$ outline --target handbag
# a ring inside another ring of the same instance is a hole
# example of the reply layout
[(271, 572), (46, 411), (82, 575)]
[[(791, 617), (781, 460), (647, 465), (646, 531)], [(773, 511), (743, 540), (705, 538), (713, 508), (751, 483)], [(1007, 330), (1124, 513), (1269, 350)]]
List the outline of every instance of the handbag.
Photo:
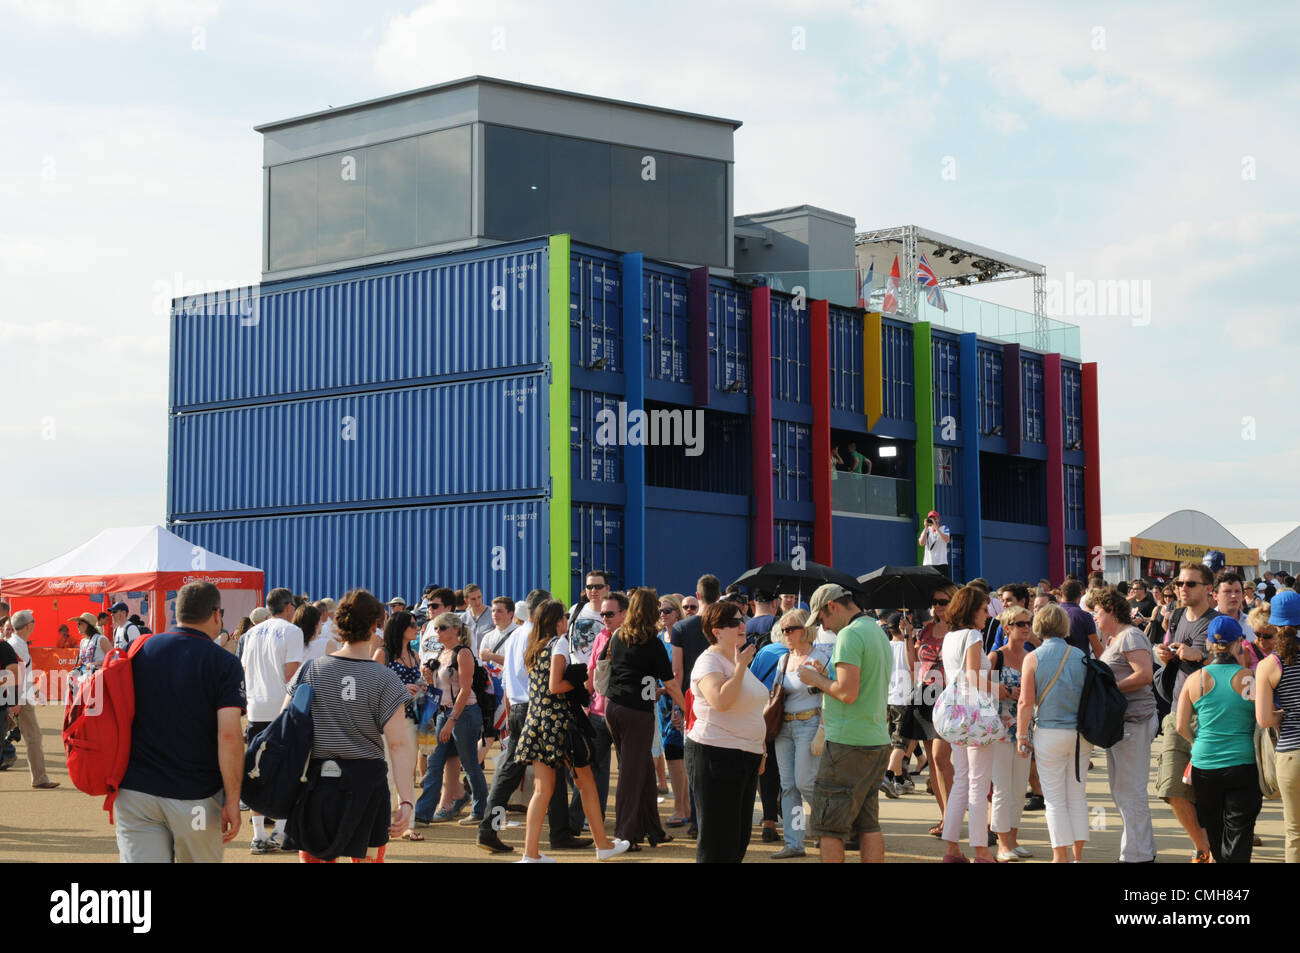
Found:
[(964, 670), (951, 680), (934, 705), (933, 722), (937, 733), (951, 744), (972, 747), (981, 747), (1003, 739), (1005, 735), (1005, 727), (1000, 716), (997, 702), (989, 692), (980, 690), (977, 685), (972, 684)]
[(1259, 781), (1261, 792), (1265, 799), (1279, 799), (1281, 795), (1276, 768), (1276, 746), (1278, 738), (1277, 728), (1270, 727), (1266, 729), (1257, 724), (1255, 728), (1254, 742)]
[(769, 698), (763, 710), (763, 716), (766, 727), (765, 734), (765, 742), (769, 743), (773, 741), (783, 725), (784, 719), (784, 679), (787, 669), (789, 654), (788, 651), (782, 658), (779, 672), (774, 677), (772, 688), (769, 691)]
[(593, 684), (596, 694), (607, 696), (612, 672), (612, 661), (610, 657), (610, 650), (617, 633), (613, 633), (604, 647), (595, 667), (593, 675)]

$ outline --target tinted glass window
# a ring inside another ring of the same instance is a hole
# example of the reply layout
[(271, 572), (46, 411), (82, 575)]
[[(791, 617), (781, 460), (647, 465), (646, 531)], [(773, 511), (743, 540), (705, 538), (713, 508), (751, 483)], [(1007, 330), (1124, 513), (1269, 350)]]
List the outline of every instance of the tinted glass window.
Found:
[(471, 126), (463, 126), (419, 137), (419, 229), (418, 244), (430, 244), (468, 237), (471, 233)]
[(726, 180), (726, 166), (723, 162), (680, 156), (670, 156), (668, 165), (670, 200), (672, 212), (672, 241), (675, 255), (681, 260), (714, 264), (725, 264)]
[(365, 245), (367, 253), (414, 246), (417, 242), (417, 203), (410, 200), (417, 189), (419, 146), (417, 139), (406, 139), (365, 148)]
[(485, 130), (485, 181), (486, 185), (485, 232), (488, 237), (504, 239), (523, 238), (550, 234), (547, 159), (549, 136), (489, 125)]
[(563, 137), (551, 137), (549, 145), (549, 233), (568, 232), (586, 242), (603, 246), (611, 246), (611, 209), (609, 200), (611, 148), (608, 144)]
[[(670, 242), (670, 222), (669, 157), (665, 154), (623, 147), (612, 147), (611, 196), (612, 219), (615, 224), (616, 244), (621, 249), (640, 250), (653, 257), (668, 257), (674, 260), (686, 260)], [(670, 246), (674, 248), (672, 256), (666, 253)]]
[(360, 149), (350, 152), (317, 158), (317, 206), (318, 210), (317, 235), (319, 262), (333, 261), (365, 254), (364, 227), (366, 149)]
[(277, 270), (316, 264), (316, 166), (313, 160), (276, 167), (270, 170), (269, 227), (269, 270)]

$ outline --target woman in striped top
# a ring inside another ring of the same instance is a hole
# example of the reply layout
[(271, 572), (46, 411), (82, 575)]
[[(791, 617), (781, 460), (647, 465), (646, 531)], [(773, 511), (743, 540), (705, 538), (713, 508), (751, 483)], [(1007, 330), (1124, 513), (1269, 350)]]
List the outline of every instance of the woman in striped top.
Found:
[(1285, 832), (1285, 862), (1300, 863), (1300, 593), (1284, 591), (1277, 594), (1270, 605), (1269, 624), (1278, 627), (1273, 639), (1275, 651), (1260, 662), (1256, 671), (1256, 720), (1261, 727), (1278, 727), (1279, 733), (1276, 749), (1276, 772), (1282, 800)]
[[(313, 751), (308, 771), (308, 786), (295, 807), (286, 829), (303, 862), (331, 862), (341, 855), (364, 862), (382, 862), (389, 836), (398, 836), (409, 828), (413, 809), (413, 776), (414, 752), (407, 728), (405, 706), (411, 695), (396, 672), (371, 660), (370, 641), (375, 624), (384, 616), (384, 608), (370, 592), (360, 589), (349, 592), (338, 605), (336, 626), (344, 648), (303, 665), (289, 686), (286, 705), (300, 681), (312, 686)], [(384, 743), (388, 746), (401, 803), (391, 816)]]

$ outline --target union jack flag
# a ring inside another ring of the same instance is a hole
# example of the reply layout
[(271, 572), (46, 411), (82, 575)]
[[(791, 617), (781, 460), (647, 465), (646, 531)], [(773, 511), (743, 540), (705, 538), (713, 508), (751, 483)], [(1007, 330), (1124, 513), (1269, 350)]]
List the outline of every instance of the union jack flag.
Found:
[(926, 256), (922, 253), (918, 267), (917, 280), (919, 285), (926, 289), (927, 302), (932, 306), (946, 312), (948, 309), (940, 288), (938, 280)]

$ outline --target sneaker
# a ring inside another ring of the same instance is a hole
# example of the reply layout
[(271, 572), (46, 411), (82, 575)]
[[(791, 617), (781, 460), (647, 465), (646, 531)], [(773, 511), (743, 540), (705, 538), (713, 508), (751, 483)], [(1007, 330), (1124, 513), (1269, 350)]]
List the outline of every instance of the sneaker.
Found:
[(250, 854), (257, 855), (272, 853), (276, 849), (269, 840), (260, 839), (253, 841), (250, 847)]
[(472, 795), (466, 794), (459, 799), (454, 801), (450, 809), (450, 818), (458, 817), (463, 810), (472, 802)]
[(437, 809), (434, 815), (427, 821), (416, 818), (417, 823), (425, 823), (432, 824), (449, 822), (455, 819), (458, 813), (454, 804), (451, 809)]
[(459, 826), (477, 826), (481, 824), (483, 820), (483, 816), (475, 815), (471, 813), (457, 822)]
[(780, 836), (775, 828), (764, 826), (762, 829), (762, 836), (761, 838), (763, 843), (774, 843), (780, 841)]
[(909, 776), (905, 781), (902, 782), (902, 793), (907, 794), (911, 794), (915, 792), (915, 785)]
[(1026, 847), (1018, 845), (1011, 850), (1019, 857), (1023, 859), (1031, 858), (1034, 856), (1032, 851)]
[(476, 846), (480, 849), (485, 850), (494, 854), (503, 854), (513, 852), (514, 848), (503, 843), (495, 832), (491, 832), (486, 834), (480, 833), (477, 838)]
[(266, 843), (269, 845), (272, 850), (279, 850), (283, 848), (284, 837), (283, 833), (273, 832), (267, 839)]
[(895, 786), (895, 782), (887, 778), (881, 780), (879, 784), (879, 788), (888, 798), (895, 799), (899, 798), (900, 792)]
[(572, 837), (550, 842), (550, 849), (555, 850), (564, 850), (585, 849), (591, 847), (594, 842), (591, 838)]
[(543, 854), (539, 854), (540, 855), (534, 859), (525, 855), (520, 860), (513, 862), (517, 864), (534, 863), (554, 863), (556, 862), (555, 858), (549, 857)]
[(1045, 802), (1042, 795), (1037, 795), (1031, 794), (1027, 796), (1023, 811), (1034, 811), (1045, 810)]
[(998, 861), (1003, 863), (1019, 861), (1020, 855), (1016, 853), (1014, 849), (1008, 849), (1006, 850), (999, 850), (996, 855)]
[(618, 838), (613, 838), (611, 847), (606, 849), (596, 848), (597, 859), (600, 861), (605, 861), (627, 851), (631, 845), (629, 841)]
[(239, 809), (241, 813), (249, 811), (249, 808), (247, 804), (241, 800), (239, 803)]
[(806, 850), (793, 848), (786, 846), (771, 856), (773, 860), (777, 860), (794, 858), (806, 856)]

